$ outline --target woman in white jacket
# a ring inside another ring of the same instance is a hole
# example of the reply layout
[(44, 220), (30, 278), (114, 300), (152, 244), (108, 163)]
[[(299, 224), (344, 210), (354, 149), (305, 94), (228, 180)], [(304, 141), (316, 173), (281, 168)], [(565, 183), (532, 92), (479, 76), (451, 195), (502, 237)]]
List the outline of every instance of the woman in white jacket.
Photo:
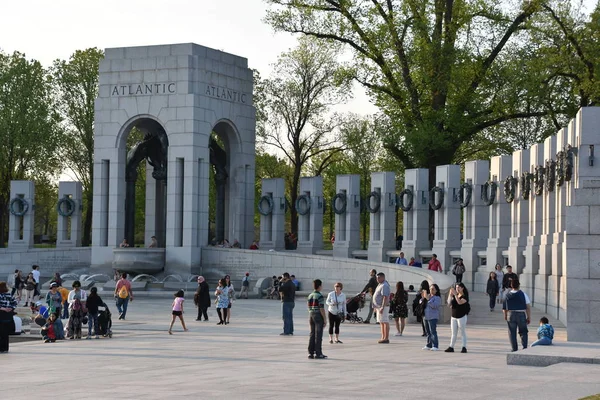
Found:
[[(337, 282), (334, 286), (334, 291), (329, 293), (326, 302), (328, 308), (329, 330), (330, 343), (343, 343), (339, 339), (339, 327), (346, 314), (346, 295), (342, 292), (343, 286), (342, 282)], [(334, 332), (335, 334), (335, 341), (334, 338)]]

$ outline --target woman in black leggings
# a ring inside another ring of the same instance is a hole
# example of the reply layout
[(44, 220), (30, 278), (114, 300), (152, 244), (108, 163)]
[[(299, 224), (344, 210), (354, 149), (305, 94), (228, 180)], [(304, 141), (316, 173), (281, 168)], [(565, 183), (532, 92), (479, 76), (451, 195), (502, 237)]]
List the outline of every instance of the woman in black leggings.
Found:
[[(346, 297), (344, 293), (342, 293), (343, 283), (337, 282), (334, 286), (334, 291), (329, 293), (326, 302), (328, 308), (329, 330), (330, 343), (343, 343), (339, 339), (339, 327), (346, 314)], [(334, 330), (335, 332), (335, 341), (334, 338)]]

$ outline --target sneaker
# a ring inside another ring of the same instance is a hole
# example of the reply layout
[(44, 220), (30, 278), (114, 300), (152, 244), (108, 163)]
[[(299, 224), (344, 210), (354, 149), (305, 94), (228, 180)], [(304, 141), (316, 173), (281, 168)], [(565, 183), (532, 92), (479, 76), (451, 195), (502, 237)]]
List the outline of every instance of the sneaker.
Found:
[(444, 351), (450, 353), (454, 352), (454, 351), (453, 347), (449, 347)]
[(432, 346), (431, 351), (439, 351), (439, 348), (435, 347), (433, 347)]
[(467, 353), (467, 351), (466, 347), (462, 347), (461, 353)]
[(308, 357), (308, 359), (314, 359), (315, 358), (313, 354), (309, 354)]
[(313, 358), (318, 359), (327, 359), (328, 357), (326, 355), (322, 354), (321, 355), (317, 355)]
[(49, 343), (50, 341), (50, 339), (46, 339), (45, 338), (44, 343)]
[(426, 346), (421, 349), (423, 350), (431, 350), (431, 348), (427, 346)]
[(368, 324), (371, 322), (368, 320), (363, 321), (364, 324)]
[(329, 340), (329, 343), (332, 344), (333, 344), (333, 340)]
[(397, 336), (402, 336), (402, 333), (398, 332), (394, 335)]

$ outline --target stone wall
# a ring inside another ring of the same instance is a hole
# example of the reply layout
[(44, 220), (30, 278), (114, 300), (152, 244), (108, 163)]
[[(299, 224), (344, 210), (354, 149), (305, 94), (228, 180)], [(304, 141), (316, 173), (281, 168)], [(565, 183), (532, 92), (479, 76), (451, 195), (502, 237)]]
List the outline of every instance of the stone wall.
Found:
[(52, 248), (28, 249), (24, 249), (0, 248), (0, 280), (13, 273), (15, 269), (20, 269), (26, 273), (31, 270), (31, 266), (35, 264), (40, 266), (40, 271), (43, 278), (50, 278), (56, 272), (63, 273), (80, 270), (87, 270), (91, 263), (91, 248), (87, 247), (81, 247), (77, 248), (66, 248), (56, 249)]

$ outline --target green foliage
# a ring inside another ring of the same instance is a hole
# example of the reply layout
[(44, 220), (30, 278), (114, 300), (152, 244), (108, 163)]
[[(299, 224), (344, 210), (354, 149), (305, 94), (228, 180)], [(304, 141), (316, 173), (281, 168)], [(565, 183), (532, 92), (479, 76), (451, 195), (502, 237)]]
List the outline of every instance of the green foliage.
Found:
[(93, 207), (93, 162), (94, 140), (94, 120), (95, 102), (98, 92), (98, 84), (99, 64), (104, 55), (102, 51), (96, 48), (91, 48), (84, 50), (79, 50), (72, 54), (69, 61), (55, 60), (52, 69), (53, 80), (58, 99), (59, 110), (64, 119), (65, 142), (61, 151), (68, 169), (72, 170), (78, 180), (82, 182), (85, 205), (83, 236), (83, 246), (90, 245)]
[[(137, 170), (137, 177), (135, 185), (135, 212), (134, 243), (129, 244), (133, 246), (136, 244), (144, 244), (145, 240), (145, 229), (146, 195), (146, 172), (147, 166), (145, 160), (139, 163)], [(129, 152), (134, 145), (142, 141), (144, 137), (144, 133), (136, 127), (133, 127), (130, 131), (126, 143), (127, 152)]]
[[(344, 76), (337, 60), (339, 53), (337, 48), (309, 38), (301, 38), (297, 47), (280, 56), (270, 79), (263, 81), (255, 73), (255, 104), (259, 118), (257, 133), (259, 147), (271, 147), (284, 156), (293, 168), (293, 174), (290, 187), (291, 217), (291, 230), (297, 233), (297, 214), (295, 208), (295, 202), (298, 195), (300, 177), (312, 159), (315, 174), (320, 175), (327, 167), (336, 153), (343, 150), (336, 139), (336, 132), (342, 122), (341, 116), (329, 114), (331, 105), (340, 104), (348, 98), (350, 91), (350, 83)], [(318, 159), (318, 165), (313, 162)]]
[(48, 74), (38, 61), (26, 59), (25, 55), (17, 52), (10, 55), (0, 52), (0, 222), (0, 246), (3, 246), (6, 231), (7, 207), (10, 197), (10, 180), (38, 178), (50, 178), (60, 172), (61, 162), (58, 151), (62, 138), (59, 115), (54, 111), (55, 106)]
[[(539, 63), (542, 51), (529, 43), (531, 21), (544, 7), (541, 1), (526, 1), (519, 7), (510, 7), (493, 0), (468, 1), (408, 0), (368, 1), (352, 0), (334, 1), (312, 0), (265, 0), (272, 6), (265, 18), (276, 30), (302, 34), (321, 40), (324, 44), (334, 42), (343, 46), (354, 55), (354, 63), (344, 71), (368, 89), (372, 98), (385, 116), (387, 129), (381, 135), (382, 144), (407, 168), (424, 167), (432, 169), (436, 166), (465, 160), (461, 157), (523, 146), (548, 134), (573, 111), (564, 95), (565, 86), (552, 84), (550, 71)], [(495, 141), (514, 131), (514, 120), (540, 121), (536, 124), (543, 131), (510, 138), (500, 145), (494, 145)]]
[(58, 199), (58, 186), (56, 182), (52, 182), (48, 177), (40, 176), (35, 179), (35, 214), (34, 231), (36, 235), (48, 235), (52, 243), (56, 240), (57, 224), (58, 215), (56, 211), (56, 207)]

